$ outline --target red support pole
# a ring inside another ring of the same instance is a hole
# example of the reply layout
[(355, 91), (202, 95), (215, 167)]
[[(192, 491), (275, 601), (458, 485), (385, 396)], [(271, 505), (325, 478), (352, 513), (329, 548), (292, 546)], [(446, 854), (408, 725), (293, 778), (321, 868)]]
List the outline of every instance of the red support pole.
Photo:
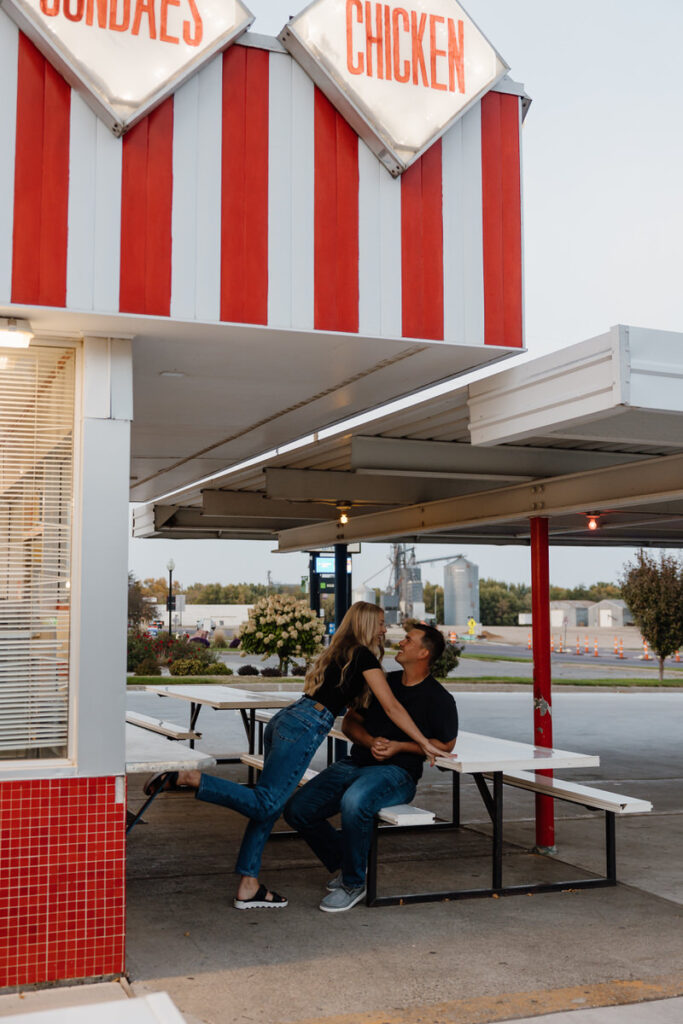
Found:
[[(533, 634), (534, 730), (533, 743), (538, 746), (552, 747), (552, 713), (550, 638), (548, 519), (541, 517), (531, 517), (530, 521), (531, 535), (532, 615)], [(542, 849), (553, 848), (555, 843), (554, 826), (554, 807), (552, 797), (536, 795), (536, 847)], [(552, 776), (552, 771), (545, 771), (538, 774)]]

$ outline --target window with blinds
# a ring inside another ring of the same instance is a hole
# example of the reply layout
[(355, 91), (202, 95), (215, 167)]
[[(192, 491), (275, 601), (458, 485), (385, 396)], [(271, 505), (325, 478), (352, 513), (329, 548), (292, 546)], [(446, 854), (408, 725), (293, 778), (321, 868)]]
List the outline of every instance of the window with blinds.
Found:
[(68, 740), (71, 529), (72, 525), (75, 370), (75, 349), (33, 345), (27, 349), (0, 348), (0, 760), (67, 757)]

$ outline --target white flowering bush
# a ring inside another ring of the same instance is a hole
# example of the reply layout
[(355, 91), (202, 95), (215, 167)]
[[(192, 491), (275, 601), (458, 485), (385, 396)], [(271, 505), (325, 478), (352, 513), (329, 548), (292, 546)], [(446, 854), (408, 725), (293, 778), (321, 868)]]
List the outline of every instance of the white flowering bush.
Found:
[(280, 674), (286, 676), (290, 659), (297, 656), (309, 662), (322, 648), (325, 629), (324, 623), (306, 603), (289, 595), (272, 595), (261, 599), (250, 609), (248, 621), (240, 627), (240, 641), (243, 654), (261, 654), (264, 660), (270, 656), (278, 655)]

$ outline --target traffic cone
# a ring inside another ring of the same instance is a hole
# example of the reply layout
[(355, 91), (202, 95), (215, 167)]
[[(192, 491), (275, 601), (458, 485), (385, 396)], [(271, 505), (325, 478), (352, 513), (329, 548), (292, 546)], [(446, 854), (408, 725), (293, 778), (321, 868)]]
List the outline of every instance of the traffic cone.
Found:
[(614, 640), (614, 645), (613, 649), (614, 651), (614, 655), (618, 655), (618, 639), (615, 635)]
[(643, 639), (643, 660), (650, 660), (647, 640)]
[(449, 642), (451, 643), (455, 643), (457, 639), (457, 634), (453, 631), (452, 630), (449, 634)]
[(623, 647), (623, 639), (620, 639), (619, 644), (619, 658), (623, 659), (624, 658)]
[(527, 649), (531, 650), (532, 648), (532, 634), (529, 630), (528, 637)]
[(585, 653), (588, 654), (589, 652), (589, 639), (587, 635), (585, 637)]
[(576, 655), (580, 655), (581, 654), (580, 641), (578, 636), (577, 634), (576, 645)]
[(680, 655), (678, 650), (677, 650), (674, 658), (675, 662), (680, 662)]
[(560, 637), (558, 645), (558, 653), (563, 653), (563, 642), (562, 637)]
[(551, 636), (551, 640), (550, 647), (551, 653), (554, 652), (555, 648), (554, 636)]
[(599, 656), (598, 645), (598, 641), (599, 640), (595, 639), (594, 644), (594, 657), (598, 657)]

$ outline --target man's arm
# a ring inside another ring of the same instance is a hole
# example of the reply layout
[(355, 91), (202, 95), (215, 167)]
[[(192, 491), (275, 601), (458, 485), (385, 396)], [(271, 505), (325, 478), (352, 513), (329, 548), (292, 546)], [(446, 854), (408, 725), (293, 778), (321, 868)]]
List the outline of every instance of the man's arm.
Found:
[(363, 719), (354, 709), (348, 709), (342, 722), (342, 730), (346, 737), (353, 743), (371, 749), (375, 739), (365, 728)]
[[(375, 759), (380, 761), (392, 758), (399, 753), (412, 753), (424, 756), (421, 747), (412, 741), (396, 741), (388, 740), (382, 737), (376, 737), (370, 747), (371, 753)], [(455, 738), (447, 743), (434, 738), (430, 738), (430, 743), (445, 753), (450, 753), (453, 749), (456, 742)]]

